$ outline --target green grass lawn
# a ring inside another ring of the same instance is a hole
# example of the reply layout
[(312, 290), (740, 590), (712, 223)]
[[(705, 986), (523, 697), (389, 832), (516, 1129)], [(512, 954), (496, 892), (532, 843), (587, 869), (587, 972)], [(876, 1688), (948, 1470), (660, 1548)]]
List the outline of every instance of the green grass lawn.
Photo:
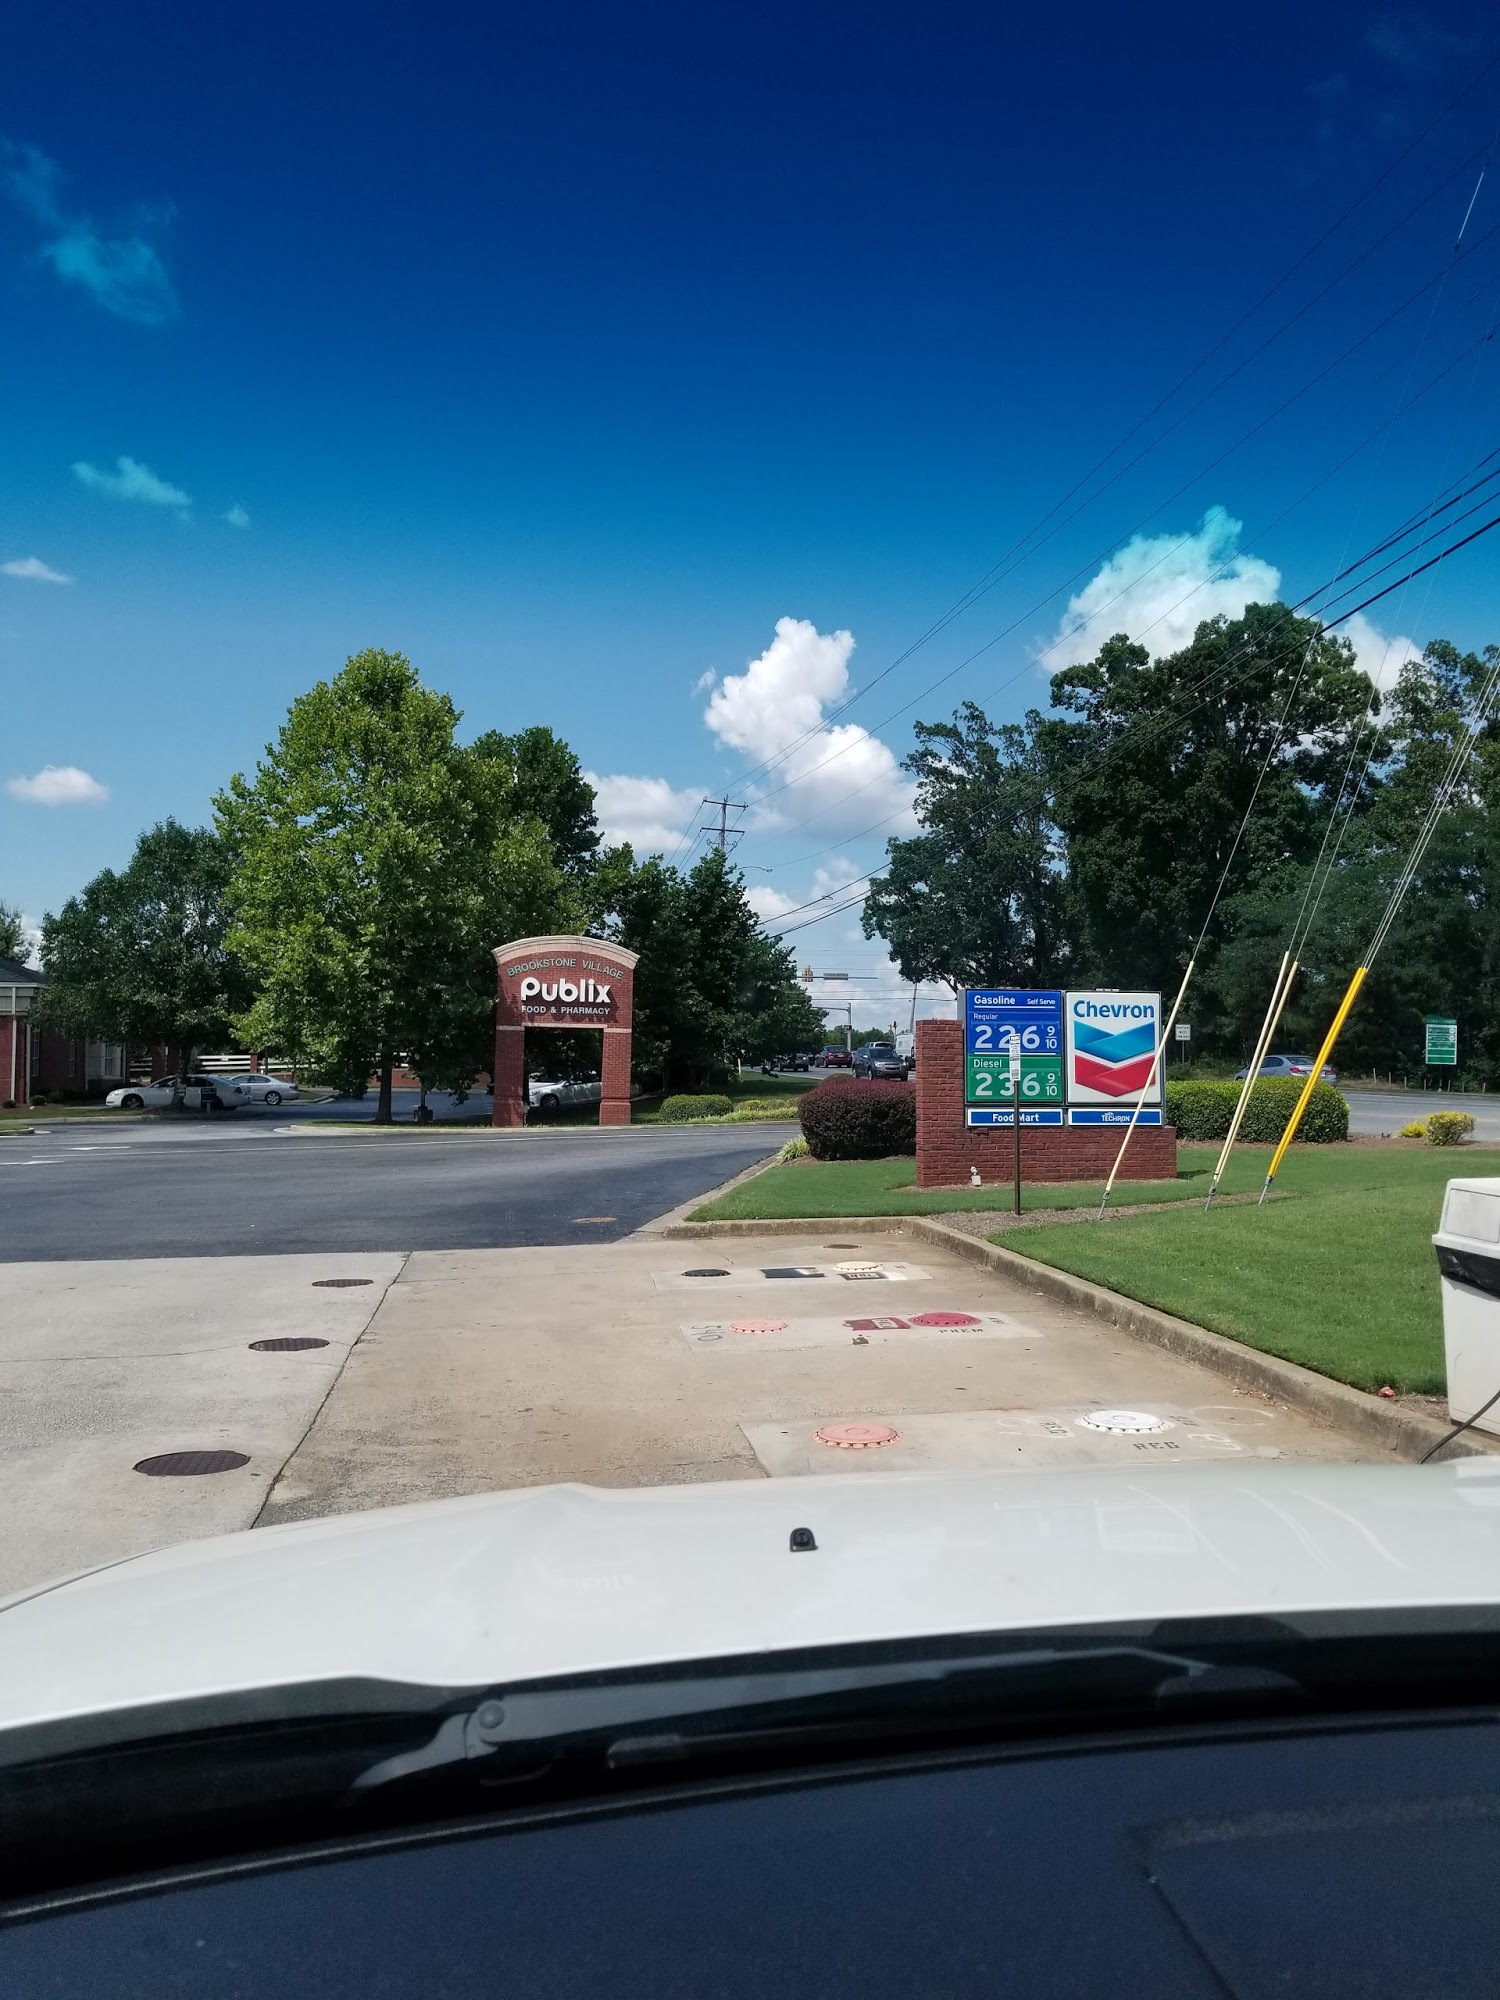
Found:
[[(1004, 1239), (1007, 1247), (1363, 1389), (1440, 1394), (1444, 1380), (1439, 1284), (1430, 1235), (1437, 1226), (1444, 1184), (1450, 1177), (1500, 1170), (1500, 1148), (1433, 1149), (1352, 1146), (1293, 1148), (1276, 1179), (1283, 1198), (1267, 1204), (1125, 1218), (1098, 1230), (1086, 1224), (1044, 1226)], [(1269, 1148), (1247, 1148), (1236, 1179), (1262, 1178)]]
[[(914, 1158), (819, 1163), (805, 1159), (772, 1167), (717, 1200), (693, 1212), (691, 1220), (826, 1218), (859, 1215), (937, 1214), (959, 1210), (1011, 1210), (1014, 1190), (1006, 1183), (980, 1188), (916, 1189)], [(1183, 1146), (1179, 1148), (1179, 1178), (1173, 1182), (1119, 1182), (1111, 1202), (1118, 1205), (1184, 1199), (1205, 1192), (1216, 1148)], [(1050, 1209), (1099, 1202), (1100, 1184), (1023, 1184), (1023, 1210)], [(1239, 1172), (1226, 1186), (1249, 1186), (1251, 1180)]]

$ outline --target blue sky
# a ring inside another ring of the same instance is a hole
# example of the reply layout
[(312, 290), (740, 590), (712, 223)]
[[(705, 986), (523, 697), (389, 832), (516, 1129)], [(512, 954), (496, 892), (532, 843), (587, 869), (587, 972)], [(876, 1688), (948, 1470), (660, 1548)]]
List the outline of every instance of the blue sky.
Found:
[[(1047, 671), (1123, 624), (1169, 640), (1198, 616), (1277, 589), (1298, 597), (1494, 444), (1498, 343), (1480, 344), (1500, 293), (1500, 172), (1481, 188), (1458, 261), (1446, 269), (1500, 104), (1487, 14), (1269, 5), (1249, 19), (1180, 6), (1046, 15), (975, 5), (396, 9), (60, 5), (12, 20), (0, 93), (0, 332), (9, 396), (0, 488), (0, 669), (5, 689), (0, 895), (36, 916), (128, 853), (141, 827), (167, 814), (201, 822), (214, 788), (253, 761), (295, 695), (365, 644), (401, 648), (466, 711), (466, 730), (550, 723), (598, 776), (611, 829), (686, 852), (704, 792), (749, 801), (739, 853), (768, 917), (865, 874), (902, 821), (909, 722), (991, 694), (1000, 716), (1045, 699)], [(1175, 427), (970, 609), (828, 725), (828, 709), (874, 680), (1228, 331), (1229, 343), (1111, 466)], [(1500, 637), (1484, 544), (1382, 608), (1359, 644), (1376, 665), (1439, 632), (1471, 645)], [(808, 961), (863, 971), (874, 1019), (890, 1013), (879, 951), (840, 915), (794, 935)], [(1384, 173), (1388, 176), (1244, 327), (1237, 320)]]

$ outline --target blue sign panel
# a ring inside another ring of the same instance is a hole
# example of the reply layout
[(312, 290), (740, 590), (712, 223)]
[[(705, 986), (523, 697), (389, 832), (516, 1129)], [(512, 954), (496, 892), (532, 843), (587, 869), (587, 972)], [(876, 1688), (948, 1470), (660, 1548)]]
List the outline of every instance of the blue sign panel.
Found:
[(1124, 1128), (1130, 1125), (1134, 1116), (1137, 1126), (1160, 1126), (1164, 1113), (1158, 1108), (1142, 1108), (1136, 1117), (1133, 1104), (1109, 1107), (1072, 1107), (1068, 1113), (1068, 1123), (1073, 1126), (1103, 1126)]
[(965, 995), (965, 1048), (967, 1054), (996, 1054), (1008, 1049), (1011, 1030), (1019, 1032), (1023, 1055), (1061, 1055), (1063, 1051), (1063, 997), (1061, 991), (1003, 988), (967, 989)]
[[(1012, 1110), (1007, 1107), (968, 1107), (966, 1114), (968, 1126), (999, 1126), (1009, 1128), (1012, 1124)], [(1029, 1108), (1023, 1107), (1021, 1113), (1021, 1126), (1060, 1126), (1065, 1122), (1063, 1109)]]

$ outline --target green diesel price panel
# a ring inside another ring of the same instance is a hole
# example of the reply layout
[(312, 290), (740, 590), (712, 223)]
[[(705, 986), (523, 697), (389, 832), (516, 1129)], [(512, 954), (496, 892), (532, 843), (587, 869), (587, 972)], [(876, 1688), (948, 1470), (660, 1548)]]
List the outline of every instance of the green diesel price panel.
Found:
[[(966, 1104), (1010, 1105), (1011, 1099), (1007, 1054), (970, 1054), (966, 1057)], [(1064, 1101), (1063, 1060), (1060, 1055), (1021, 1055), (1021, 1104), (1061, 1106)]]

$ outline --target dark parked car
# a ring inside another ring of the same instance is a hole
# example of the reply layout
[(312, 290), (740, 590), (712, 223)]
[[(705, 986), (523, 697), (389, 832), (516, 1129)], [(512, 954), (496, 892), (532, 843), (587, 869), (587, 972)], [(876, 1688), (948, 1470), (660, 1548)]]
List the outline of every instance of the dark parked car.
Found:
[(821, 1059), (824, 1068), (852, 1068), (853, 1058), (849, 1049), (841, 1045), (825, 1047)]
[(854, 1052), (853, 1065), (856, 1076), (884, 1080), (905, 1080), (908, 1069), (907, 1061), (892, 1043), (868, 1043)]

